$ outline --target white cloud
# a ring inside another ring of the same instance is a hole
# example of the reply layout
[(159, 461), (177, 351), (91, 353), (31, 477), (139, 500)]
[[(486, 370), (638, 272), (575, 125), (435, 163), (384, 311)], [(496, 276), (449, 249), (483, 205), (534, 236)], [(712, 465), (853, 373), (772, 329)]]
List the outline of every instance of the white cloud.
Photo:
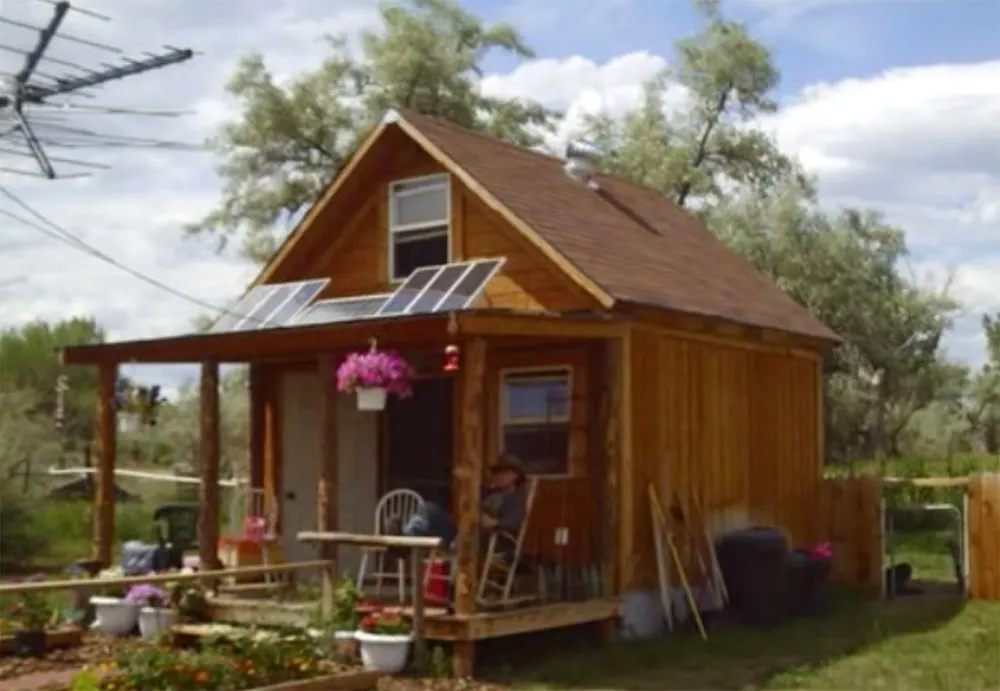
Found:
[[(891, 71), (875, 77), (818, 85), (803, 91), (769, 125), (820, 179), (830, 202), (877, 206), (911, 230), (913, 240), (926, 247), (948, 248), (964, 295), (980, 309), (995, 304), (998, 249), (972, 265), (961, 252), (963, 244), (1000, 239), (1000, 72), (997, 62), (974, 65), (928, 66)], [(268, 3), (213, 4), (188, 0), (89, 0), (87, 7), (116, 17), (112, 24), (77, 16), (67, 19), (66, 32), (120, 46), (133, 56), (162, 44), (189, 45), (204, 52), (191, 62), (107, 86), (94, 102), (135, 107), (194, 109), (196, 114), (170, 120), (107, 116), (87, 117), (85, 125), (126, 134), (199, 142), (236, 111), (221, 91), (239, 56), (250, 49), (263, 53), (275, 74), (286, 76), (319, 63), (323, 54), (322, 33), (354, 35), (377, 24), (376, 6), (367, 0), (285, 0)], [(242, 289), (254, 270), (243, 261), (214, 255), (212, 242), (182, 239), (180, 228), (212, 207), (219, 193), (212, 154), (124, 149), (71, 154), (112, 166), (85, 180), (51, 182), (0, 174), (0, 184), (122, 263), (210, 304), (223, 305)], [(149, 337), (183, 331), (202, 309), (0, 216), (0, 313), (5, 323), (94, 313), (115, 338)], [(621, 112), (641, 96), (641, 84), (666, 66), (663, 56), (635, 51), (600, 63), (584, 56), (531, 61), (506, 74), (488, 75), (481, 86), (492, 94), (535, 98), (569, 113), (562, 135), (576, 127), (584, 113)], [(4, 12), (39, 20), (51, 9), (44, 3), (4, 0)], [(113, 57), (64, 42), (52, 56), (95, 63)], [(21, 45), (32, 36), (0, 25), (0, 43)], [(0, 52), (0, 70), (17, 69), (20, 58)], [(30, 159), (0, 156), (0, 166), (29, 166)], [(3, 286), (4, 277), (30, 274), (26, 283)], [(0, 198), (0, 210), (20, 211)], [(85, 119), (70, 115), (75, 126)]]

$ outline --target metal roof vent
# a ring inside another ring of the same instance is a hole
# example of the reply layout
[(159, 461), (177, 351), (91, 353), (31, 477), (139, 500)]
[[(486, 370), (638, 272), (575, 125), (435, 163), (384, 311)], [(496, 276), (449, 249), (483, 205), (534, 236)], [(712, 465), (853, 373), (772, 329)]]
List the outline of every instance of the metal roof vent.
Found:
[(569, 142), (566, 149), (566, 162), (564, 166), (564, 172), (570, 178), (578, 182), (585, 184), (592, 189), (599, 189), (599, 185), (593, 178), (600, 156), (600, 151), (596, 145), (591, 142), (581, 140)]

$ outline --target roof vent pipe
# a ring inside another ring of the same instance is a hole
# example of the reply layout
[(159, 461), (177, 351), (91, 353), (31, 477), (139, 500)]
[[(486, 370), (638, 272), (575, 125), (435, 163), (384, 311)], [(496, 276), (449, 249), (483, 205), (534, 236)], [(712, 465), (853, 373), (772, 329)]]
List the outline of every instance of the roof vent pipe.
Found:
[(566, 162), (564, 166), (564, 171), (567, 176), (576, 181), (585, 184), (590, 188), (595, 190), (600, 188), (593, 178), (600, 156), (600, 151), (596, 145), (587, 141), (569, 141), (566, 150)]

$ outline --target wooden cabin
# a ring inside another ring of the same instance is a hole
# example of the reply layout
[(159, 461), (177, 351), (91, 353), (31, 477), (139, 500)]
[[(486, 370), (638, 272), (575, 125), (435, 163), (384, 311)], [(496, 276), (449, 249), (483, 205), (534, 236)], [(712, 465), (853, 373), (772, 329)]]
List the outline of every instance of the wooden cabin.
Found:
[[(111, 400), (120, 363), (201, 363), (201, 557), (212, 560), (218, 536), (218, 368), (221, 363), (249, 363), (251, 373), (252, 475), (274, 514), (288, 560), (313, 556), (294, 537), (301, 530), (372, 531), (375, 501), (390, 489), (409, 488), (450, 508), (459, 528), (457, 567), (468, 585), (477, 580), (476, 526), (481, 481), (491, 460), (502, 450), (515, 450), (539, 488), (525, 539), (525, 559), (561, 566), (594, 567), (603, 575), (604, 591), (560, 610), (573, 616), (525, 618), (520, 626), (542, 628), (617, 617), (619, 604), (658, 587), (647, 488), (687, 508), (696, 500), (709, 522), (755, 521), (780, 525), (800, 542), (816, 535), (812, 504), (822, 466), (822, 354), (838, 337), (672, 202), (653, 191), (613, 177), (569, 175), (562, 160), (523, 149), (408, 111), (392, 111), (370, 132), (249, 289), (278, 291), (281, 285), (315, 281), (284, 303), (273, 296), (225, 313), (210, 331), (169, 338), (70, 347), (63, 354), (65, 363), (96, 365), (100, 370), (99, 448), (101, 469), (95, 537), (99, 557), (108, 562), (112, 554), (115, 427)], [(333, 385), (335, 368), (347, 353), (366, 349), (371, 341), (404, 354), (419, 372), (412, 400), (392, 400), (382, 413), (363, 412)], [(422, 309), (385, 310), (419, 269), (482, 260), (487, 268), (462, 300), (430, 300)], [(452, 616), (468, 623), (467, 637), (511, 634), (515, 625), (486, 625), (469, 588), (459, 588)], [(443, 352), (450, 343), (460, 347), (459, 371), (444, 372)]]

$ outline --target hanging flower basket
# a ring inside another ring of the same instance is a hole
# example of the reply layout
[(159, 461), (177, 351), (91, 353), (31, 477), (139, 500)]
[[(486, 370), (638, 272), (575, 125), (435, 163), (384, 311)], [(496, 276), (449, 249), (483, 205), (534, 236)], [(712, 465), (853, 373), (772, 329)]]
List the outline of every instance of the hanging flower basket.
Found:
[(350, 394), (357, 394), (358, 410), (375, 411), (384, 409), (388, 395), (393, 395), (401, 399), (409, 398), (412, 394), (411, 382), (414, 375), (413, 369), (402, 357), (391, 351), (379, 351), (373, 339), (369, 351), (353, 353), (347, 356), (338, 368), (336, 375), (336, 386), (339, 391)]

